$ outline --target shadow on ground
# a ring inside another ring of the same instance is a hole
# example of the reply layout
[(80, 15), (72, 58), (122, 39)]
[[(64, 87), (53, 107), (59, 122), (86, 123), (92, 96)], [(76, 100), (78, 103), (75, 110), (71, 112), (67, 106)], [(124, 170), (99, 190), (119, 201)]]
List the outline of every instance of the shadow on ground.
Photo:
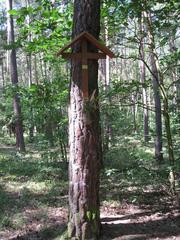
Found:
[[(124, 240), (128, 239), (129, 240), (138, 240), (153, 239), (180, 239), (180, 215), (176, 216), (171, 216), (171, 218), (164, 218), (157, 220), (151, 220), (139, 222), (135, 221), (133, 220), (135, 219), (137, 220), (140, 215), (142, 217), (143, 214), (145, 218), (148, 214), (145, 212), (146, 213), (136, 214), (130, 215), (122, 217), (114, 217), (106, 218), (102, 219), (103, 225), (102, 224), (102, 229), (103, 233), (102, 240), (120, 239)], [(130, 220), (128, 221), (123, 223), (124, 220)]]
[[(0, 225), (3, 220), (3, 238), (0, 231), (0, 239), (5, 240), (51, 240), (59, 239), (65, 230), (67, 218), (66, 210), (67, 204), (67, 167), (66, 163), (59, 162), (57, 158), (53, 159), (49, 153), (43, 154), (40, 158), (36, 158), (35, 154), (29, 152), (29, 157), (15, 155), (14, 149), (10, 147), (5, 148), (1, 146), (0, 151), (0, 156), (2, 156), (0, 163)], [(155, 183), (154, 185), (143, 184), (139, 181), (134, 180), (130, 182), (126, 181), (126, 186), (122, 181), (125, 176), (115, 174), (115, 178), (105, 176), (102, 180), (101, 193), (101, 199), (107, 202), (107, 210), (103, 202), (101, 211), (104, 217), (102, 219), (102, 240), (111, 240), (116, 239), (125, 240), (166, 239), (180, 239), (180, 217), (173, 205), (171, 199), (168, 198), (166, 192)], [(43, 182), (45, 187), (35, 192), (30, 188), (29, 182), (35, 184)], [(25, 221), (14, 227), (10, 222), (14, 218), (19, 215)], [(13, 185), (12, 191), (6, 187), (14, 183), (18, 184), (19, 188)], [(144, 177), (149, 180), (145, 172)], [(112, 206), (111, 203), (115, 203), (115, 207)], [(132, 206), (135, 210), (130, 209)]]
[(62, 223), (63, 224), (55, 224), (55, 225), (42, 228), (40, 231), (28, 231), (22, 235), (17, 235), (11, 238), (11, 240), (52, 240), (56, 238), (57, 237), (61, 236), (64, 232), (66, 228), (66, 224)]

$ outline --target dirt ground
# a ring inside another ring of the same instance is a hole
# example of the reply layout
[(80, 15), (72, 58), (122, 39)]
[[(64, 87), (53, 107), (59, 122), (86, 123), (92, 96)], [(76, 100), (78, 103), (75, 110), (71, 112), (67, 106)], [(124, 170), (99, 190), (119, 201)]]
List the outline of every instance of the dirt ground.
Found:
[[(3, 224), (0, 221), (0, 240), (63, 240), (62, 235), (66, 228), (68, 217), (68, 193), (67, 176), (65, 182), (61, 181), (66, 177), (62, 174), (68, 174), (64, 169), (60, 172), (59, 163), (45, 162), (36, 161), (40, 156), (36, 152), (31, 155), (14, 157), (14, 149), (1, 147), (1, 155), (0, 184), (0, 220)], [(100, 191), (101, 205), (101, 213), (102, 233), (99, 240), (149, 240), (161, 239), (166, 240), (180, 240), (180, 213), (178, 205), (175, 200), (168, 193), (167, 189), (162, 185), (158, 186), (158, 184), (150, 185), (144, 184), (145, 187), (137, 187), (133, 182), (126, 187), (119, 176), (117, 174), (114, 179), (103, 178)], [(61, 174), (63, 179), (58, 179)]]
[[(114, 203), (101, 206), (101, 211), (102, 233), (101, 240), (142, 240), (148, 239), (153, 240), (157, 239), (172, 240), (176, 240), (180, 239), (180, 213), (178, 207), (173, 207), (172, 203), (167, 196), (162, 194), (161, 199), (159, 194), (145, 192), (141, 194), (148, 194), (142, 198), (146, 201), (139, 206), (136, 204), (132, 204), (124, 203), (120, 205)], [(10, 229), (0, 233), (0, 240), (40, 240), (61, 239), (60, 234), (65, 230), (68, 216), (67, 209), (63, 208), (55, 208), (51, 207), (45, 210), (46, 217), (44, 217), (42, 211), (38, 209), (24, 209), (24, 216), (27, 220), (25, 225), (19, 230), (14, 230)], [(149, 197), (149, 204), (147, 201)]]
[(118, 239), (125, 240), (130, 240), (161, 239), (180, 239), (180, 215), (179, 210), (175, 208), (169, 209), (165, 209), (162, 211), (157, 211), (150, 208), (152, 207), (146, 208), (138, 208), (132, 205), (129, 205), (123, 209), (116, 209), (114, 215), (106, 214), (102, 214), (103, 234), (102, 240)]

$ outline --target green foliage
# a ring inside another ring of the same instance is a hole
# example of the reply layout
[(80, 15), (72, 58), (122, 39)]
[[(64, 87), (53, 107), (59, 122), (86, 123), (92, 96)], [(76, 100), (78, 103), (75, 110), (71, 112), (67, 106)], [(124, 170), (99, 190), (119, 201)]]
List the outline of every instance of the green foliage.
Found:
[[(55, 57), (55, 53), (70, 40), (72, 24), (72, 1), (65, 5), (60, 1), (56, 1), (54, 6), (50, 0), (35, 1), (31, 6), (9, 11), (16, 21), (18, 40), (12, 45), (3, 45), (6, 50), (21, 48), (18, 52), (18, 62), (21, 58), (20, 51), (25, 51), (27, 59), (31, 55), (32, 66), (35, 55), (37, 59), (37, 74), (33, 73), (33, 83), (28, 85), (21, 82), (19, 86), (6, 86), (1, 96), (0, 109), (0, 127), (14, 120), (12, 101), (14, 94), (18, 92), (21, 101), (25, 135), (29, 139), (29, 130), (34, 127), (34, 142), (29, 145), (27, 155), (15, 153), (12, 147), (15, 142), (14, 138), (9, 138), (5, 132), (0, 138), (1, 143), (0, 154), (0, 220), (2, 228), (19, 228), (26, 220), (22, 214), (26, 205), (32, 209), (37, 208), (59, 207), (66, 206), (67, 202), (66, 198), (68, 185), (67, 180), (67, 165), (64, 161), (64, 154), (60, 146), (64, 144), (66, 152), (68, 134), (67, 127), (68, 123), (67, 114), (69, 83), (64, 63)], [(143, 127), (142, 89), (148, 90), (149, 97), (148, 101), (153, 105), (153, 100), (151, 81), (151, 73), (146, 71), (146, 83), (140, 83), (139, 56), (139, 46), (143, 37), (145, 41), (145, 59), (149, 67), (149, 53), (147, 41), (147, 33), (139, 30), (139, 19), (144, 8), (144, 1), (120, 1), (104, 0), (101, 8), (102, 34), (101, 39), (104, 35), (104, 29), (108, 30), (108, 44), (118, 57), (116, 68), (121, 67), (121, 72), (114, 68), (115, 61), (110, 62), (112, 71), (109, 89), (100, 89), (100, 97), (89, 102), (85, 106), (85, 111), (88, 112), (97, 107), (96, 100), (100, 102), (104, 167), (102, 174), (101, 198), (111, 204), (122, 204), (124, 200), (128, 203), (139, 205), (150, 200), (142, 195), (143, 189), (153, 186), (159, 191), (161, 184), (167, 184), (167, 177), (170, 169), (167, 160), (167, 151), (165, 135), (163, 139), (165, 162), (160, 168), (157, 167), (154, 158), (154, 144), (155, 128), (153, 107), (149, 114), (150, 129), (149, 142), (144, 144), (143, 135)], [(174, 167), (178, 173), (180, 164), (180, 152), (179, 148), (180, 140), (179, 130), (180, 128), (178, 107), (174, 103), (174, 95), (171, 78), (172, 69), (177, 66), (179, 58), (179, 50), (175, 48), (172, 53), (169, 49), (169, 38), (176, 39), (178, 34), (178, 1), (170, 1), (147, 1), (147, 9), (152, 15), (152, 29), (160, 61), (160, 66), (165, 76), (164, 80), (169, 99), (171, 122), (175, 154), (177, 161)], [(49, 239), (63, 232), (53, 228), (44, 228), (41, 232), (42, 239)], [(6, 41), (5, 31), (6, 27), (6, 17), (3, 11), (0, 11), (0, 40)], [(97, 215), (95, 211), (91, 210), (86, 213), (87, 220), (94, 221)], [(34, 217), (39, 220), (48, 218), (47, 213), (42, 212)], [(41, 75), (40, 63), (43, 69), (47, 63), (47, 72), (46, 76)], [(132, 106), (137, 107), (136, 116), (133, 115)], [(108, 137), (108, 145), (107, 150), (104, 146)], [(134, 128), (134, 116), (136, 123), (136, 132)], [(134, 95), (136, 102), (131, 101)], [(106, 129), (111, 127), (111, 133)], [(19, 71), (21, 77), (21, 65)]]
[[(18, 229), (20, 228), (29, 221), (24, 215), (27, 206), (33, 209), (38, 208), (41, 210), (35, 217), (35, 219), (46, 219), (47, 215), (42, 211), (44, 207), (46, 210), (48, 206), (52, 206), (61, 207), (67, 204), (66, 200), (57, 200), (58, 196), (62, 196), (67, 193), (67, 167), (60, 159), (58, 155), (54, 158), (49, 159), (47, 155), (39, 154), (41, 153), (32, 149), (32, 151), (25, 154), (16, 153), (13, 148), (2, 145), (2, 141), (1, 140), (0, 155), (0, 229)], [(56, 234), (60, 234), (59, 230)]]
[(21, 100), (24, 125), (26, 132), (30, 127), (35, 126), (38, 130), (37, 140), (42, 141), (41, 136), (44, 136), (48, 141), (48, 137), (45, 132), (44, 129), (52, 124), (54, 138), (55, 142), (60, 140), (66, 143), (67, 141), (67, 121), (68, 123), (67, 114), (67, 110), (66, 110), (68, 94), (68, 84), (64, 79), (58, 78), (51, 82), (46, 81), (43, 83), (38, 85), (32, 84), (28, 89), (23, 87), (11, 86), (7, 86), (4, 92), (5, 103), (2, 107), (4, 113), (3, 115), (2, 124), (4, 125), (8, 123), (13, 122), (13, 116), (12, 101), (14, 94), (18, 91)]
[(3, 228), (7, 228), (12, 227), (12, 223), (10, 217), (6, 216), (2, 219), (0, 226), (1, 227)]
[[(46, 55), (45, 57), (50, 61), (54, 61), (54, 56), (55, 52), (59, 50), (71, 37), (72, 17), (72, 4), (70, 3), (63, 7), (63, 3), (59, 3), (55, 8), (49, 1), (45, 1), (41, 0), (41, 3), (36, 5), (37, 6), (24, 7), (17, 11), (13, 10), (14, 14), (18, 15), (17, 22), (20, 27), (20, 34), (19, 39), (23, 48), (29, 52), (36, 52), (43, 51)], [(31, 19), (29, 25), (25, 24), (27, 17)], [(28, 37), (29, 35), (33, 36), (30, 42)]]

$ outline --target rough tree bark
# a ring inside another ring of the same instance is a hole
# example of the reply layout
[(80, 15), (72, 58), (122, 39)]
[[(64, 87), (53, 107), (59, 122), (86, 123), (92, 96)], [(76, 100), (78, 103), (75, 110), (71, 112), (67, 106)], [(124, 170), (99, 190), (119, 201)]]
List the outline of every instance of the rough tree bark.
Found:
[[(88, 60), (89, 90), (89, 95), (91, 100), (84, 100), (82, 93), (82, 66), (80, 61), (76, 61), (72, 60), (72, 79), (70, 93), (69, 116), (69, 142), (70, 146), (69, 159), (69, 200), (70, 210), (68, 228), (68, 234), (70, 239), (78, 239), (82, 240), (95, 239), (99, 239), (100, 229), (99, 196), (99, 175), (101, 159), (101, 145), (99, 119), (98, 92), (98, 64), (97, 60)], [(74, 0), (73, 38), (82, 32), (87, 31), (98, 39), (100, 30), (100, 0)], [(88, 51), (97, 52), (96, 48), (88, 44)], [(77, 44), (73, 49), (74, 53), (80, 51), (80, 46)]]
[[(13, 99), (14, 117), (15, 125), (16, 141), (16, 145), (17, 149), (21, 151), (25, 151), (25, 146), (23, 134), (23, 129), (21, 112), (20, 99), (17, 92), (16, 92)], [(12, 83), (16, 89), (17, 87), (18, 89), (18, 80), (17, 67), (16, 56), (16, 52), (15, 48), (12, 48), (10, 51), (10, 74)], [(7, 16), (7, 27), (8, 31), (7, 34), (8, 44), (14, 44), (15, 39), (14, 34), (14, 25), (12, 16), (8, 13)], [(12, 0), (8, 0), (7, 3), (7, 10), (12, 10)]]

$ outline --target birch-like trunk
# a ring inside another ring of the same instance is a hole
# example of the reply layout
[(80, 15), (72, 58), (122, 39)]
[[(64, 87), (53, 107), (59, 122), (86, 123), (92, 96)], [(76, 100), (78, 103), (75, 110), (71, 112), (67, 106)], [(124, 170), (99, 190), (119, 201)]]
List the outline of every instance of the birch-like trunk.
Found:
[[(161, 128), (160, 130), (160, 125), (161, 111), (163, 112), (166, 134), (168, 153), (169, 161), (171, 166), (175, 165), (174, 164), (174, 154), (172, 136), (170, 123), (169, 106), (168, 97), (167, 92), (164, 85), (164, 78), (162, 70), (161, 71), (159, 61), (155, 46), (155, 42), (154, 38), (153, 29), (151, 16), (149, 12), (145, 12), (146, 21), (149, 40), (149, 47), (151, 63), (152, 69), (151, 70), (153, 81), (153, 86), (155, 102), (156, 112), (156, 117), (157, 123), (156, 130), (159, 135), (159, 141), (156, 143), (160, 144), (156, 146), (158, 160), (161, 161), (162, 159), (162, 155), (160, 151), (160, 146), (162, 150), (162, 121), (161, 124)], [(161, 109), (161, 101), (160, 96), (162, 97), (163, 107), (163, 109)], [(156, 104), (157, 101), (157, 106)]]
[(162, 144), (162, 116), (161, 112), (162, 112), (161, 102), (160, 83), (159, 75), (157, 67), (157, 61), (155, 53), (155, 45), (153, 33), (152, 31), (151, 18), (149, 14), (150, 13), (144, 12), (144, 17), (147, 28), (149, 44), (148, 43), (149, 49), (150, 62), (151, 66), (152, 82), (154, 96), (155, 112), (155, 126), (156, 130), (155, 147), (155, 156), (159, 164), (160, 163), (163, 161)]

